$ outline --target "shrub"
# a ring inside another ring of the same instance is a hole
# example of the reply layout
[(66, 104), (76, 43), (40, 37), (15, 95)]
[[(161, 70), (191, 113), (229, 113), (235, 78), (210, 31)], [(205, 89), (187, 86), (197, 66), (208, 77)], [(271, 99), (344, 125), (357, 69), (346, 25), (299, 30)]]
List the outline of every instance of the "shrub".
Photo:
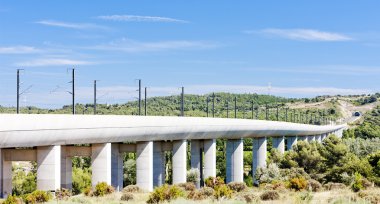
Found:
[(184, 193), (178, 186), (172, 185), (174, 186), (170, 186), (165, 184), (165, 185), (155, 188), (153, 192), (149, 195), (149, 200), (148, 198), (147, 203), (158, 203), (166, 201), (169, 202), (174, 199), (185, 196), (184, 195)]
[(265, 200), (263, 201), (270, 200), (279, 200), (280, 198), (280, 194), (279, 196), (278, 192), (274, 191), (267, 191), (263, 193), (260, 196), (261, 200)]
[(3, 204), (21, 204), (22, 202), (20, 199), (15, 196), (11, 195), (9, 195), (5, 201), (4, 200)]
[(186, 182), (188, 183), (181, 183), (176, 185), (186, 191), (192, 191), (196, 190), (196, 188), (195, 184), (191, 182)]
[(324, 184), (323, 187), (327, 190), (332, 190), (345, 189), (346, 187), (347, 186), (342, 183), (335, 183), (329, 182), (331, 183)]
[(313, 179), (309, 179), (311, 180), (308, 180), (308, 189), (312, 191), (313, 192), (318, 192), (322, 190), (322, 184), (317, 181)]
[(260, 183), (270, 183), (274, 180), (279, 180), (281, 177), (281, 175), (279, 167), (274, 162), (267, 167), (262, 168), (262, 167), (257, 168), (255, 175), (255, 179)]
[(239, 197), (239, 200), (245, 201), (247, 203), (258, 203), (260, 202), (260, 198), (257, 196), (251, 193), (246, 192), (237, 196)]
[(70, 190), (69, 189), (61, 188), (62, 189), (57, 189), (55, 193), (55, 195), (56, 199), (61, 200), (67, 200), (70, 196), (71, 198), (72, 194)]
[(211, 197), (214, 193), (214, 189), (210, 187), (204, 187), (200, 189), (199, 192), (203, 195), (207, 197)]
[(215, 188), (214, 197), (219, 200), (220, 199), (231, 198), (232, 196), (233, 191), (227, 186), (223, 184), (223, 185), (218, 186)]
[(289, 188), (294, 189), (298, 191), (306, 189), (308, 184), (307, 180), (303, 177), (296, 177), (298, 178), (294, 178), (289, 181)]
[(303, 168), (292, 168), (288, 169), (280, 169), (281, 175), (282, 180), (289, 180), (293, 178), (302, 177), (306, 179), (310, 179), (310, 177), (305, 171)]
[(83, 192), (85, 196), (91, 196), (89, 197), (93, 196), (93, 192), (91, 187), (86, 187), (88, 188), (85, 188)]
[(199, 190), (194, 190), (196, 191), (192, 191), (188, 193), (187, 198), (187, 199), (196, 200), (202, 200), (208, 198), (202, 194), (201, 194)]
[(130, 201), (134, 199), (134, 195), (132, 193), (128, 192), (124, 192), (121, 197), (120, 200), (125, 201)]
[(37, 190), (31, 193), (26, 195), (25, 199), (25, 203), (28, 204), (42, 203), (47, 202), (52, 199), (52, 195), (47, 192), (39, 190)]
[(208, 187), (212, 187), (210, 188), (217, 189), (215, 188), (224, 184), (224, 180), (222, 178), (218, 177), (209, 177), (205, 179), (205, 185)]
[(232, 182), (227, 185), (227, 186), (232, 190), (235, 192), (239, 192), (245, 190), (247, 187), (245, 183), (243, 182)]
[(253, 187), (254, 182), (253, 181), (253, 177), (250, 175), (246, 177), (245, 176), (244, 181), (248, 187)]
[(360, 191), (358, 194), (359, 197), (365, 199), (366, 201), (370, 201), (370, 203), (376, 204), (380, 203), (380, 194), (371, 192), (368, 192)]
[(198, 169), (193, 168), (188, 171), (187, 172), (187, 182), (189, 182), (196, 183), (200, 181), (200, 173)]
[(307, 203), (311, 202), (311, 201), (313, 198), (313, 194), (311, 192), (307, 191), (305, 192), (300, 193), (296, 196), (295, 200), (296, 198), (296, 203)]
[(113, 193), (114, 192), (114, 188), (106, 183), (107, 182), (102, 182), (98, 183), (95, 187), (95, 191), (92, 193), (96, 196), (102, 196)]
[(364, 188), (363, 185), (363, 180), (361, 174), (360, 174), (356, 172), (354, 178), (354, 182), (351, 186), (351, 189), (355, 192), (357, 192), (363, 189)]
[(127, 192), (131, 193), (135, 193), (140, 192), (141, 189), (136, 185), (128, 185), (130, 186), (126, 186), (122, 191), (123, 193), (127, 193)]

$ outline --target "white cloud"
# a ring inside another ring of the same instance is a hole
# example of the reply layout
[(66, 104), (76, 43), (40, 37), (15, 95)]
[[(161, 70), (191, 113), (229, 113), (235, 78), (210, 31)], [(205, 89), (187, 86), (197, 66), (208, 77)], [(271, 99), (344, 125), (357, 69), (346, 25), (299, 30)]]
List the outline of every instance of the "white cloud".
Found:
[(110, 15), (106, 16), (99, 16), (96, 18), (106, 20), (120, 21), (137, 22), (160, 22), (179, 23), (188, 23), (188, 21), (177, 19), (165, 17), (153, 16), (147, 16), (129, 15)]
[(87, 47), (87, 49), (102, 50), (115, 51), (132, 52), (148, 52), (157, 51), (170, 50), (191, 49), (206, 49), (220, 46), (216, 43), (199, 41), (176, 40), (170, 41), (145, 42), (141, 42), (128, 39), (123, 39), (118, 41), (114, 41), (110, 43), (91, 47)]
[(22, 54), (37, 53), (42, 51), (34, 47), (28, 46), (10, 46), (8, 47), (0, 47), (0, 54)]
[(59, 21), (47, 20), (41, 20), (43, 21), (38, 21), (35, 23), (49, 26), (66, 28), (83, 30), (88, 29), (107, 29), (107, 27), (102, 26), (94, 24), (86, 23), (72, 23)]
[[(294, 40), (313, 41), (346, 41), (353, 40), (352, 38), (346, 35), (337, 33), (321, 31), (317, 30), (307, 29), (279, 29), (272, 28), (268, 29), (265, 29), (258, 32), (261, 33)], [(257, 31), (246, 31), (246, 33), (257, 33)]]
[(40, 58), (42, 59), (37, 59), (29, 61), (21, 62), (15, 64), (15, 66), (31, 67), (48, 66), (54, 66), (73, 65), (73, 66), (80, 65), (85, 65), (96, 64), (93, 62), (78, 60), (67, 59), (57, 58)]

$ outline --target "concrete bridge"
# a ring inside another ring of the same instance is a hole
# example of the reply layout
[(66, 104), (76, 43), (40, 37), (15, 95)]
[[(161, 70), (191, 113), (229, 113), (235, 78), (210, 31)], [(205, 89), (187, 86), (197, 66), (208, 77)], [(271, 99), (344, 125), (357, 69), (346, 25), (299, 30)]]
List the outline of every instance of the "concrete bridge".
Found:
[[(0, 192), (2, 197), (10, 196), (12, 189), (12, 161), (37, 161), (37, 189), (51, 191), (61, 188), (72, 188), (72, 167), (71, 158), (75, 156), (82, 156), (91, 157), (92, 181), (93, 186), (100, 182), (106, 182), (120, 191), (123, 187), (123, 163), (122, 152), (136, 152), (137, 186), (150, 191), (156, 186), (162, 185), (165, 180), (165, 162), (164, 151), (173, 151), (172, 166), (173, 184), (186, 182), (187, 162), (187, 143), (190, 142), (191, 154), (191, 167), (202, 171), (203, 178), (216, 175), (216, 139), (220, 138), (227, 139), (226, 160), (226, 182), (238, 181), (243, 182), (243, 138), (253, 138), (253, 172), (259, 167), (266, 167), (267, 138), (272, 136), (274, 149), (275, 147), (283, 154), (286, 149), (290, 150), (297, 140), (314, 141), (320, 142), (330, 134), (341, 136), (345, 125), (337, 125), (319, 126), (282, 122), (240, 119), (185, 117), (123, 116), (95, 115), (24, 115), (4, 114), (0, 116), (0, 178)], [(74, 146), (79, 144), (91, 144), (88, 146)], [(285, 139), (287, 144), (285, 149)]]

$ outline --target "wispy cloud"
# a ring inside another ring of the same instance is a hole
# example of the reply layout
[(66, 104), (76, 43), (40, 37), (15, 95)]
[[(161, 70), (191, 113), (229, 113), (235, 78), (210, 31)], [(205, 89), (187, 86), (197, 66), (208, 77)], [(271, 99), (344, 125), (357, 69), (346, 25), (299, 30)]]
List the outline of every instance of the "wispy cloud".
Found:
[(188, 21), (172, 18), (166, 17), (152, 16), (148, 16), (130, 15), (107, 15), (103, 16), (99, 16), (96, 18), (104, 20), (120, 21), (137, 22), (158, 22), (177, 23), (188, 23)]
[(59, 27), (73, 29), (85, 30), (88, 29), (108, 29), (107, 27), (89, 23), (74, 23), (58, 21), (50, 20), (42, 20), (35, 22), (35, 23), (48, 26)]
[(37, 53), (42, 51), (34, 47), (28, 46), (10, 46), (8, 47), (0, 47), (0, 54), (22, 54)]
[(159, 51), (172, 50), (195, 49), (205, 49), (214, 48), (220, 46), (218, 43), (199, 41), (176, 40), (170, 41), (145, 42), (136, 41), (124, 38), (120, 40), (111, 42), (107, 44), (97, 45), (98, 46), (87, 47), (87, 49), (99, 50), (118, 51), (129, 52), (133, 53), (140, 52), (150, 52)]
[(258, 31), (245, 31), (245, 33), (260, 33), (283, 38), (295, 40), (308, 41), (346, 41), (353, 40), (351, 37), (343, 34), (330, 32), (316, 30), (310, 29), (284, 29), (268, 28), (270, 29), (265, 29)]
[(29, 61), (21, 62), (13, 64), (16, 66), (31, 67), (56, 66), (71, 65), (73, 66), (78, 65), (84, 65), (97, 64), (94, 62), (80, 60), (76, 60), (59, 58), (40, 58), (42, 59), (37, 59)]

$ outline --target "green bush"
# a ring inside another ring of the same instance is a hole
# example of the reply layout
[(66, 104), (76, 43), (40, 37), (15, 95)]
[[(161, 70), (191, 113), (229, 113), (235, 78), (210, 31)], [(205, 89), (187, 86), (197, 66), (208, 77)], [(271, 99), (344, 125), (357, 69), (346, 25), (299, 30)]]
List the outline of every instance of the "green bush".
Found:
[(219, 200), (219, 199), (223, 199), (228, 198), (228, 199), (232, 197), (233, 192), (227, 185), (223, 184), (223, 185), (218, 186), (215, 188), (214, 197)]
[(124, 192), (121, 197), (120, 200), (123, 201), (130, 201), (134, 199), (134, 195), (132, 193), (128, 192)]
[(200, 173), (198, 169), (193, 168), (188, 171), (187, 172), (187, 182), (189, 182), (196, 183), (200, 181)]
[(280, 196), (278, 192), (276, 191), (267, 191), (263, 193), (260, 196), (261, 200), (267, 201), (268, 200), (279, 200), (280, 198)]
[(199, 192), (203, 195), (207, 197), (210, 197), (214, 195), (215, 190), (213, 188), (209, 187), (204, 187), (200, 189)]
[(114, 192), (114, 188), (106, 183), (107, 182), (102, 182), (98, 183), (95, 187), (95, 191), (92, 193), (96, 196), (102, 196), (113, 193)]
[(25, 203), (28, 204), (42, 203), (47, 202), (52, 199), (52, 195), (49, 193), (44, 191), (38, 190), (35, 191), (31, 193), (26, 195), (25, 199)]
[(361, 174), (360, 174), (356, 172), (354, 176), (354, 181), (352, 185), (351, 184), (351, 189), (355, 192), (357, 192), (363, 189), (364, 189), (363, 184), (363, 180)]
[(307, 180), (303, 177), (299, 177), (295, 178), (292, 178), (289, 182), (289, 188), (293, 189), (298, 191), (306, 189), (308, 184)]
[(72, 194), (70, 190), (69, 189), (61, 188), (62, 189), (57, 189), (55, 193), (55, 195), (56, 199), (61, 200), (67, 200), (70, 196), (71, 198)]
[(147, 201), (147, 203), (153, 203), (170, 202), (170, 201), (184, 196), (184, 192), (177, 186), (174, 185), (170, 186), (165, 184), (165, 185), (155, 188), (153, 192), (151, 194), (150, 192), (149, 198)]
[(83, 169), (81, 168), (73, 167), (72, 182), (73, 180), (72, 187), (72, 193), (75, 195), (85, 192), (83, 191), (91, 186), (91, 173), (89, 169), (84, 167)]
[(253, 187), (254, 181), (253, 182), (253, 177), (250, 175), (246, 176), (246, 178), (245, 176), (244, 181), (248, 187)]
[(215, 189), (220, 186), (224, 184), (224, 180), (222, 178), (218, 177), (209, 177), (205, 179), (205, 184), (207, 187), (211, 187), (211, 188)]
[(19, 204), (23, 203), (21, 201), (17, 196), (9, 195), (5, 201), (4, 200), (3, 204)]
[(244, 191), (247, 187), (245, 183), (243, 182), (230, 182), (232, 183), (228, 183), (227, 186), (232, 190), (235, 192), (237, 192)]
[(124, 193), (128, 193), (126, 192), (132, 193), (136, 193), (141, 191), (141, 189), (136, 185), (128, 185), (130, 186), (126, 186), (122, 191)]
[(91, 196), (89, 197), (93, 196), (93, 192), (91, 187), (87, 187), (87, 188), (83, 190), (84, 195), (87, 196)]

